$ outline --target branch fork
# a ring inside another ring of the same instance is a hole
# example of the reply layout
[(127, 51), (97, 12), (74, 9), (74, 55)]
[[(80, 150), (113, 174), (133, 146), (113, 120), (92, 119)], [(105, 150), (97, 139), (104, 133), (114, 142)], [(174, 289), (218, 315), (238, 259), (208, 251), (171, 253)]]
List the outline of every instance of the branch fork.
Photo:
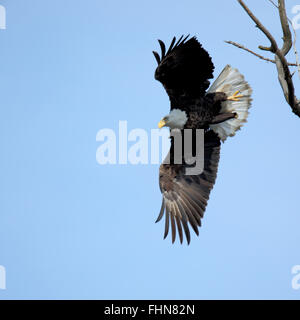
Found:
[(293, 46), (292, 35), (289, 24), (289, 20), (287, 16), (285, 4), (285, 0), (278, 0), (278, 6), (271, 0), (270, 1), (275, 5), (278, 10), (280, 18), (281, 25), (283, 33), (283, 45), (281, 49), (279, 47), (275, 39), (270, 32), (260, 21), (246, 5), (243, 0), (237, 0), (251, 19), (253, 20), (257, 28), (259, 28), (265, 35), (270, 42), (270, 46), (259, 46), (259, 50), (268, 51), (275, 55), (275, 59), (269, 59), (262, 56), (233, 41), (226, 41), (226, 42), (250, 53), (254, 55), (263, 60), (270, 62), (275, 63), (277, 68), (278, 78), (284, 94), (285, 98), (287, 102), (290, 106), (294, 114), (300, 117), (300, 102), (295, 95), (295, 90), (294, 85), (292, 79), (292, 75), (289, 66), (295, 66), (299, 68), (299, 63), (289, 63), (286, 58), (286, 56), (290, 51)]

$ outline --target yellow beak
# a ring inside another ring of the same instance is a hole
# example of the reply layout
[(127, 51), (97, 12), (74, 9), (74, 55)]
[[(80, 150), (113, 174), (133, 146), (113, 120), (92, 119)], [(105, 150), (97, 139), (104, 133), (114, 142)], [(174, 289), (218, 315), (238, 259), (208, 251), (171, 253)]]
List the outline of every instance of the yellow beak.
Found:
[(166, 124), (165, 120), (162, 119), (158, 124), (158, 128), (160, 129), (166, 125)]

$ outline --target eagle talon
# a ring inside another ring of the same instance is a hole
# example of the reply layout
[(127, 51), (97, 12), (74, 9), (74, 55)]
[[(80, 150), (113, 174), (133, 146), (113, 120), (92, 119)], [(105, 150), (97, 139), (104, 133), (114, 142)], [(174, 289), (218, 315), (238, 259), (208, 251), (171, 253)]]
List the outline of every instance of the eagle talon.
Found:
[(238, 93), (241, 91), (236, 91), (233, 95), (227, 98), (227, 100), (232, 101), (240, 101), (240, 98), (244, 97), (243, 96), (243, 95)]

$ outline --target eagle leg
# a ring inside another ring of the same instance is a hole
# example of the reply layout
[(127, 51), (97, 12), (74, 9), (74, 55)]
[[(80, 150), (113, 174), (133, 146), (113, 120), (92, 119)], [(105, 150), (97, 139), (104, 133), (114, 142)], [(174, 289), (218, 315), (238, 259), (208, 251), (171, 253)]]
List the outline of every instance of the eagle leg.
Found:
[(227, 100), (232, 101), (239, 101), (243, 96), (243, 95), (238, 93), (240, 92), (239, 90), (234, 93), (234, 94), (227, 98)]
[(221, 123), (230, 119), (237, 118), (237, 113), (221, 113), (214, 117), (211, 123), (212, 124), (217, 124)]

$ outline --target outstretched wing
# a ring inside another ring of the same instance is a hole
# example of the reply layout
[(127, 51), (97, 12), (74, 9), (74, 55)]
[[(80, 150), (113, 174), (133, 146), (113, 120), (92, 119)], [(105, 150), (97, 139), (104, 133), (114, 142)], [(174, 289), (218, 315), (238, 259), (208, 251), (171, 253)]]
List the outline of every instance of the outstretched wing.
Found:
[(191, 98), (196, 98), (204, 95), (209, 85), (209, 81), (213, 76), (214, 66), (210, 57), (206, 50), (203, 49), (202, 46), (195, 37), (188, 39), (189, 35), (183, 39), (183, 35), (177, 42), (175, 36), (173, 39), (168, 50), (166, 50), (165, 43), (158, 39), (161, 49), (161, 57), (157, 52), (153, 52), (158, 64), (155, 73), (155, 79), (161, 82), (165, 88), (170, 98), (172, 108), (172, 102), (176, 104), (180, 104), (180, 97), (183, 96)]
[(209, 197), (210, 192), (214, 185), (216, 179), (220, 154), (220, 140), (216, 133), (211, 130), (205, 133), (204, 142), (204, 170), (202, 174), (198, 175), (185, 175), (185, 165), (163, 164), (160, 167), (160, 187), (163, 197), (161, 210), (156, 222), (160, 221), (165, 213), (165, 230), (164, 239), (168, 234), (170, 224), (172, 231), (172, 241), (174, 244), (176, 237), (176, 231), (177, 229), (181, 244), (183, 241), (183, 229), (189, 245), (190, 239), (189, 223), (197, 235), (199, 234), (198, 227), (200, 226)]

